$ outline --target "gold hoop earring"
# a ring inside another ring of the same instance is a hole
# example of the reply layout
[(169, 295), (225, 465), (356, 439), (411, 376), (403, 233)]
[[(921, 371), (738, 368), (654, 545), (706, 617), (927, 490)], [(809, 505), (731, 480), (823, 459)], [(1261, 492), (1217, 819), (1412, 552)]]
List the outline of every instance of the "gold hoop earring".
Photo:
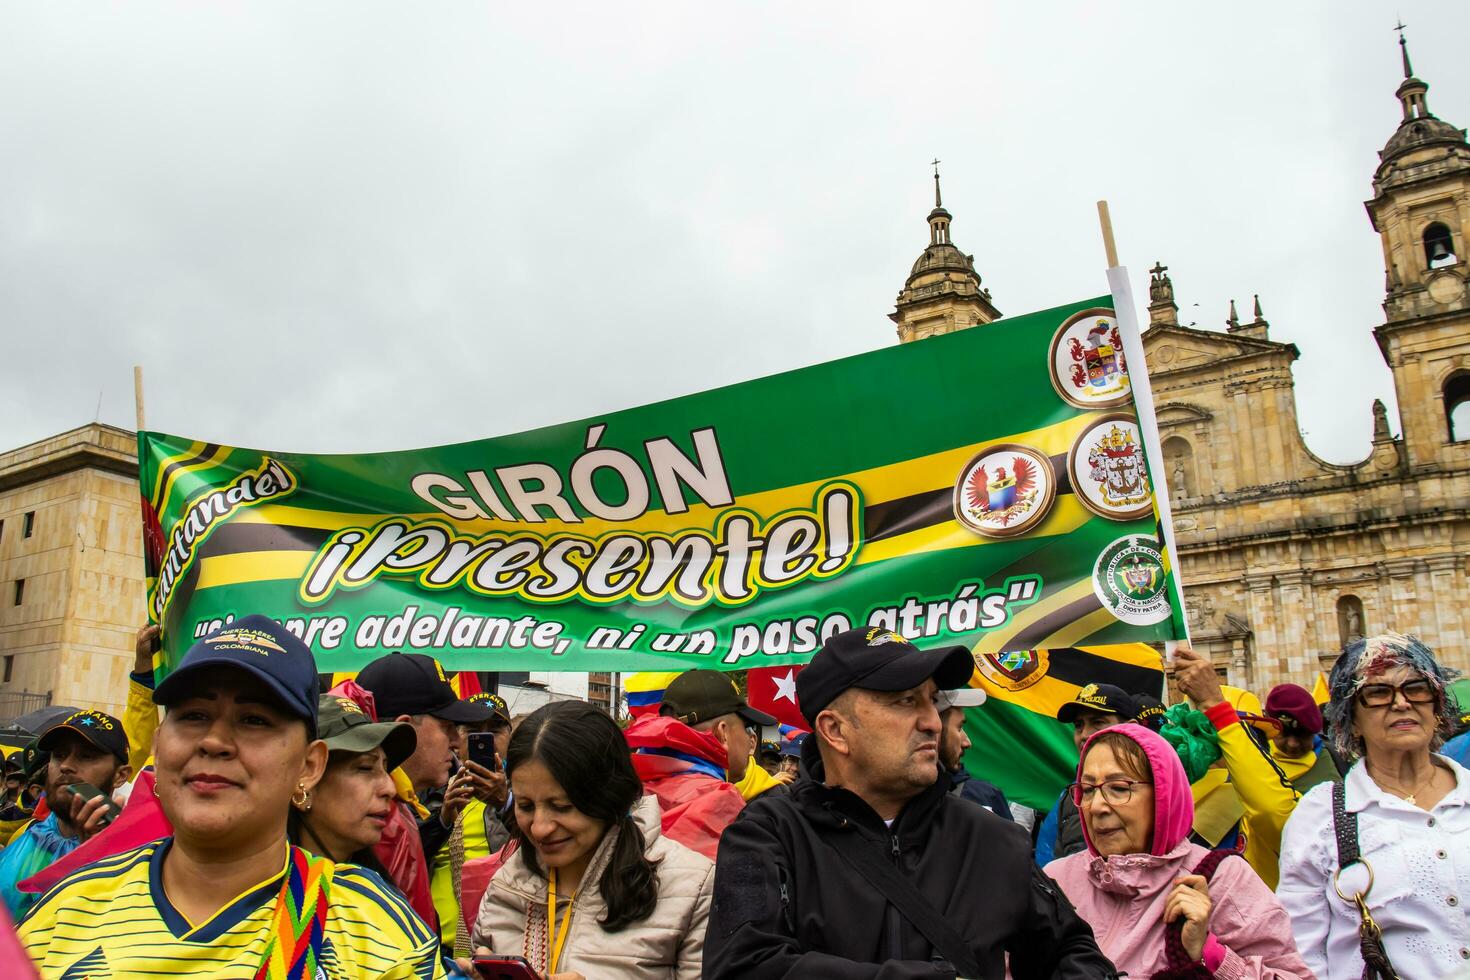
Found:
[(312, 809), (311, 795), (310, 791), (305, 787), (304, 782), (299, 782), (297, 789), (297, 793), (291, 797), (291, 804), (299, 810), (304, 812), (308, 812)]

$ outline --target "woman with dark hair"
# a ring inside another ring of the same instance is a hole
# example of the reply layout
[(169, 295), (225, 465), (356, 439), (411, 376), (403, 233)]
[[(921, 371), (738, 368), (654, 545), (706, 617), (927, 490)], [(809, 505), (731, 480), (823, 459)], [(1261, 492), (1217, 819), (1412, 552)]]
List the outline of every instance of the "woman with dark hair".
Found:
[(1330, 700), (1323, 713), (1340, 756), (1355, 760), (1341, 783), (1324, 783), (1310, 789), (1285, 827), (1278, 896), (1290, 915), (1300, 951), (1320, 980), (1396, 975), (1405, 978), (1464, 976), (1470, 957), (1470, 918), (1462, 905), (1470, 896), (1470, 772), (1438, 752), (1458, 713), (1446, 688), (1454, 673), (1442, 667), (1423, 643), (1412, 637), (1388, 633), (1352, 642), (1333, 665), (1328, 681)]
[(713, 862), (662, 835), (657, 801), (644, 795), (621, 731), (609, 716), (583, 701), (551, 703), (531, 714), (513, 733), (505, 757), (514, 803), (516, 850), (492, 880), (480, 905), (472, 939), (479, 950), (525, 957), (542, 975), (557, 980), (639, 980), (653, 976), (695, 980), (702, 975), (702, 947), (712, 898)]
[(396, 788), (390, 773), (412, 754), (416, 745), (416, 731), (409, 723), (373, 722), (356, 702), (344, 697), (322, 695), (318, 709), (318, 736), (328, 750), (327, 764), (314, 792), (309, 797), (293, 799), (287, 835), (295, 845), (337, 862), (351, 862), (370, 869), (389, 880), (371, 849), (380, 842), (392, 811)]

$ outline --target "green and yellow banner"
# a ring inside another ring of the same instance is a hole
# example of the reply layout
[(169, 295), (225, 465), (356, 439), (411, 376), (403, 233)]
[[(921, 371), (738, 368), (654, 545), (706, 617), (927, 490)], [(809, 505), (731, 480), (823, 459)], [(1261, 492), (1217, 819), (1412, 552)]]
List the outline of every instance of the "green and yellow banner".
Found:
[(231, 447), (152, 431), (138, 434), (151, 617), (165, 625), (162, 672), (197, 638), (236, 617), (263, 612), (306, 639), (324, 672), (350, 671), (391, 650), (432, 652), (449, 670), (634, 670), (733, 669), (805, 662), (830, 633), (865, 624), (899, 632), (923, 646), (961, 642), (974, 648), (980, 680), (1009, 695), (1055, 700), (1041, 651), (1182, 638), (1182, 608), (1154, 507), (1147, 452), (1133, 408), (1125, 360), (1109, 298), (1100, 298), (638, 408), (522, 433), (438, 448), (362, 455), (313, 455)]

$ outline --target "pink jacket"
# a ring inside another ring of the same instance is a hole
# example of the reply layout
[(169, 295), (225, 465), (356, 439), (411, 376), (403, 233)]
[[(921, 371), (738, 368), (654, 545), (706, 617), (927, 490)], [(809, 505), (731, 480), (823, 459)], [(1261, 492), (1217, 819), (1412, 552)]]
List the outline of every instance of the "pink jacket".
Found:
[[(1051, 862), (1044, 870), (1057, 882), (1082, 917), (1091, 925), (1101, 950), (1129, 977), (1146, 978), (1166, 967), (1164, 905), (1176, 879), (1192, 871), (1209, 852), (1187, 840), (1194, 816), (1191, 789), (1180, 761), (1170, 745), (1152, 731), (1133, 723), (1106, 730), (1124, 734), (1141, 746), (1151, 766), (1155, 795), (1154, 837), (1151, 852), (1102, 857), (1093, 846), (1084, 821), (1088, 850)], [(1216, 977), (1261, 980), (1315, 980), (1296, 949), (1288, 915), (1244, 858), (1230, 857), (1221, 862), (1208, 884), (1213, 906), (1203, 961)]]

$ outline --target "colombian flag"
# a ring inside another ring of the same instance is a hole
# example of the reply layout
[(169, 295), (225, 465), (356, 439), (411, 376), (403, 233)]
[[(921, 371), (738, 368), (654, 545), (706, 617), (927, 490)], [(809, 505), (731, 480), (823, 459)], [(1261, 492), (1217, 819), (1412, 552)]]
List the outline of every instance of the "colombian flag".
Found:
[(634, 718), (658, 714), (664, 690), (682, 671), (672, 672), (638, 672), (623, 675), (623, 687), (627, 701), (629, 714)]

